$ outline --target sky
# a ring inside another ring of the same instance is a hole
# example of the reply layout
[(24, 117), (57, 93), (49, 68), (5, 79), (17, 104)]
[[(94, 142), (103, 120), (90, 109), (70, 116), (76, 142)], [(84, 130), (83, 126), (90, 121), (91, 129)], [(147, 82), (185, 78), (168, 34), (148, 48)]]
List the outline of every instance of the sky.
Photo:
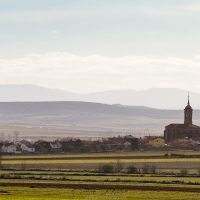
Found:
[(178, 88), (196, 92), (200, 92), (200, 0), (170, 0), (166, 1), (152, 0), (77, 0), (0, 0), (0, 73), (1, 75), (0, 84), (34, 84), (51, 88), (56, 88), (72, 92), (85, 93), (109, 90), (120, 90), (124, 89), (143, 90), (151, 88)]

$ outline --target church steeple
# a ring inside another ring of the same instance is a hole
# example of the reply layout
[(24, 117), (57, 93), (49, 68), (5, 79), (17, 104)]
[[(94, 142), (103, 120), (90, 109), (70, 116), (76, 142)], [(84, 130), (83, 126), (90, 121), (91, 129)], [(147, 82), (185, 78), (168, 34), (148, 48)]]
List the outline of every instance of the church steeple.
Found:
[(189, 94), (188, 92), (188, 101), (187, 105), (184, 110), (184, 124), (191, 125), (192, 125), (192, 116), (193, 110), (191, 106), (190, 107)]
[(189, 98), (189, 91), (188, 94), (188, 105), (190, 105)]

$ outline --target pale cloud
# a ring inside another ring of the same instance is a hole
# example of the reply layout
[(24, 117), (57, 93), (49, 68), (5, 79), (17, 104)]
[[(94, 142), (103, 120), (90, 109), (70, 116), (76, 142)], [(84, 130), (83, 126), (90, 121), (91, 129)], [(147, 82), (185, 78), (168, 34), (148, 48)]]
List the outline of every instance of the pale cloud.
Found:
[(62, 52), (50, 52), (52, 53), (41, 54), (32, 54), (25, 57), (11, 60), (0, 59), (0, 67), (1, 79), (0, 83), (5, 83), (5, 82), (14, 84), (19, 83), (37, 84), (43, 86), (57, 88), (74, 92), (83, 92), (81, 93), (106, 90), (121, 89), (125, 89), (129, 88), (137, 90), (147, 89), (153, 87), (172, 87), (200, 92), (200, 86), (199, 82), (200, 72), (200, 60), (198, 59), (191, 60), (172, 57), (133, 56), (129, 56), (118, 58), (109, 58), (97, 55), (85, 56), (78, 56), (70, 53)]
[(55, 30), (51, 31), (52, 36), (53, 35), (56, 35), (60, 33), (56, 30)]
[(152, 30), (151, 35), (158, 35), (158, 32), (154, 31), (153, 32)]
[(199, 3), (194, 3), (188, 4), (182, 7), (183, 10), (188, 11), (195, 12), (199, 12), (200, 10), (200, 3), (198, 2)]

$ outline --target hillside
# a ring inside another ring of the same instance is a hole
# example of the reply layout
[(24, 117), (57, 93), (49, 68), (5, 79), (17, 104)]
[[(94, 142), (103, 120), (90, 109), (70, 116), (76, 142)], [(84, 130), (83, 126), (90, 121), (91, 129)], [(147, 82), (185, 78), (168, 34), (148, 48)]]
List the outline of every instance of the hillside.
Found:
[[(74, 114), (80, 114), (80, 115), (85, 113), (92, 114), (112, 115), (124, 117), (128, 116), (137, 117), (141, 116), (146, 117), (157, 119), (181, 119), (182, 117), (183, 111), (179, 110), (166, 110), (150, 108), (142, 106), (123, 106), (118, 104), (116, 105), (111, 105), (98, 103), (69, 101), (60, 101), (58, 102), (0, 102), (0, 114), (3, 116), (39, 116), (43, 115), (50, 116), (58, 116)], [(200, 110), (197, 110), (195, 116), (198, 117), (200, 116)]]
[[(118, 128), (116, 127), (125, 128), (158, 128), (163, 129), (165, 125), (172, 122), (176, 122), (183, 123), (183, 110), (166, 110), (156, 109), (140, 106), (130, 106), (112, 105), (96, 103), (82, 102), (61, 102), (0, 102), (0, 124), (25, 124), (41, 126), (42, 125), (62, 125), (92, 127), (100, 127), (104, 128), (107, 127)], [(198, 124), (200, 117), (200, 110), (194, 110), (194, 122)]]
[[(21, 84), (23, 85), (0, 85), (0, 102), (13, 102), (20, 101), (24, 102), (53, 101), (76, 101), (93, 102), (107, 104), (119, 104), (133, 106), (144, 106), (153, 108), (166, 109), (183, 109), (187, 102), (187, 97), (188, 91), (172, 88), (154, 88), (146, 90), (141, 91), (129, 90), (120, 90), (100, 92), (84, 94), (73, 93), (56, 89), (51, 89), (33, 85)], [(196, 109), (200, 108), (200, 93), (190, 92), (190, 100), (192, 107)]]

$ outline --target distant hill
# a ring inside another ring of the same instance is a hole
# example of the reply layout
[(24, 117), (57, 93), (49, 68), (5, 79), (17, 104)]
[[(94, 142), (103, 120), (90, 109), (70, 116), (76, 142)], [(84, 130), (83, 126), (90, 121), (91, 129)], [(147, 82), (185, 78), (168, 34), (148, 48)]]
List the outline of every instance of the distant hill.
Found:
[[(167, 110), (155, 109), (142, 106), (130, 106), (112, 105), (96, 103), (80, 102), (61, 102), (4, 102), (0, 103), (0, 124), (13, 124), (46, 125), (62, 125), (92, 127), (111, 127), (118, 128), (116, 127), (125, 128), (151, 128), (158, 129), (156, 128), (164, 129), (164, 126), (170, 123), (174, 122), (183, 123), (183, 110)], [(194, 121), (198, 126), (200, 117), (200, 110), (194, 110)]]
[[(141, 116), (153, 118), (157, 119), (164, 118), (162, 119), (171, 118), (180, 118), (183, 111), (179, 110), (165, 110), (150, 108), (142, 106), (128, 106), (116, 105), (112, 105), (97, 103), (82, 102), (70, 101), (48, 102), (0, 102), (0, 115), (6, 116), (7, 115), (34, 115), (32, 116), (49, 115), (67, 115), (75, 113), (90, 113), (107, 115), (130, 116), (137, 116), (135, 117)], [(198, 109), (197, 113), (200, 111)]]
[(72, 93), (56, 89), (51, 89), (34, 85), (24, 84), (15, 85), (15, 84), (9, 84), (5, 85), (0, 85), (0, 102), (12, 102), (23, 101), (23, 102), (27, 101), (31, 102), (36, 101), (65, 101), (76, 100), (79, 98), (79, 94)]
[[(121, 90), (100, 92), (84, 94), (73, 93), (56, 89), (51, 89), (33, 85), (21, 84), (23, 85), (0, 85), (0, 102), (12, 102), (21, 101), (25, 102), (46, 101), (76, 101), (93, 102), (107, 104), (118, 104), (136, 106), (143, 106), (155, 108), (166, 109), (182, 109), (186, 106), (187, 100), (187, 91), (178, 89), (168, 88), (154, 88), (147, 90), (142, 91), (128, 90)], [(200, 93), (190, 92), (190, 100), (192, 107), (196, 109), (200, 108)]]

